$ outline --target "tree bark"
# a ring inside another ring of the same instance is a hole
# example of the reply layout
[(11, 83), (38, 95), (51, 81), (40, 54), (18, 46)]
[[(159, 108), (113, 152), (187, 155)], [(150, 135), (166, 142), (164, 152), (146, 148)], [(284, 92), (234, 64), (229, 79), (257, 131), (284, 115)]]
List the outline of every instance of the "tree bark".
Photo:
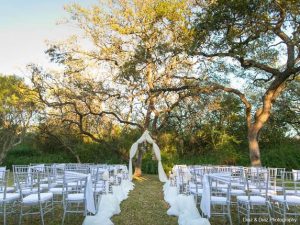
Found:
[(251, 165), (257, 167), (261, 166), (262, 165), (260, 155), (260, 150), (258, 140), (258, 134), (259, 130), (252, 128), (248, 130), (248, 139), (249, 149)]

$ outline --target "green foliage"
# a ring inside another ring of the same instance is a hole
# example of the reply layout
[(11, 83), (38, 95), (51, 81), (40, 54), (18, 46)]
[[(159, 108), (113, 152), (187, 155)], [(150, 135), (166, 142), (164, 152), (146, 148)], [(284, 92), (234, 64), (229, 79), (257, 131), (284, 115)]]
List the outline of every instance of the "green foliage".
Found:
[[(169, 172), (175, 164), (185, 164), (192, 165), (199, 164), (230, 165), (236, 165), (249, 166), (250, 164), (247, 145), (240, 143), (237, 144), (227, 143), (219, 147), (217, 150), (205, 149), (196, 150), (190, 142), (182, 145), (181, 141), (185, 137), (180, 137), (171, 132), (164, 132), (159, 135), (158, 144), (161, 150), (162, 161), (165, 171)], [(111, 140), (107, 140), (102, 143), (81, 143), (76, 145), (76, 151), (79, 155), (82, 162), (91, 163), (128, 164), (129, 149), (138, 137), (138, 132), (134, 131), (121, 133), (119, 137)], [(54, 148), (50, 152), (48, 148), (52, 148), (50, 145), (41, 144), (37, 144), (34, 135), (28, 135), (23, 144), (18, 146), (9, 152), (3, 164), (9, 167), (15, 164), (48, 163), (76, 162), (76, 159), (66, 149), (57, 147), (55, 152)], [(300, 168), (300, 141), (286, 138), (279, 143), (275, 141), (263, 143), (262, 148), (262, 158), (265, 166), (272, 167), (283, 167), (290, 169)], [(148, 151), (144, 155), (142, 165), (142, 169), (143, 173), (152, 174), (157, 174), (157, 162), (150, 146)], [(195, 140), (200, 137), (194, 136)], [(192, 154), (189, 152), (193, 149)]]
[(42, 151), (34, 149), (30, 146), (23, 145), (19, 145), (8, 153), (7, 157), (5, 158), (4, 165), (8, 167), (8, 168), (12, 168), (12, 165), (28, 165), (31, 163), (60, 163), (71, 162), (75, 162), (73, 158), (68, 155), (67, 153), (63, 152), (52, 154), (47, 153), (43, 153)]

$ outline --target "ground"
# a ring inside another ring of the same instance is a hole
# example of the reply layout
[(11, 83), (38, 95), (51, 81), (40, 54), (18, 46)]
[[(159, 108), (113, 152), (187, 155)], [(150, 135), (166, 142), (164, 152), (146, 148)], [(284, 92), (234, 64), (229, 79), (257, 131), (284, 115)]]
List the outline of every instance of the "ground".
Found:
[(163, 196), (162, 187), (163, 183), (158, 180), (158, 175), (146, 175), (135, 181), (135, 189), (130, 193), (129, 198), (122, 202), (121, 207), (121, 214), (114, 216), (112, 219), (115, 225), (177, 225), (178, 218), (169, 216), (166, 213), (169, 207), (167, 203), (164, 201)]

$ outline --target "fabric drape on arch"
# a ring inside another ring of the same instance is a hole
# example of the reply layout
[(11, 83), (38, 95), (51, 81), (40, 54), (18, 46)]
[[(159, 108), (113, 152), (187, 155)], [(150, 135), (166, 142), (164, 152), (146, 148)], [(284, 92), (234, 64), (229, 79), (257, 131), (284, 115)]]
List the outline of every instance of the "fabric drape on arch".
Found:
[(132, 172), (133, 174), (132, 161), (133, 157), (136, 155), (138, 148), (138, 144), (142, 143), (145, 141), (146, 141), (151, 144), (156, 157), (158, 161), (158, 169), (159, 179), (161, 182), (165, 182), (168, 180), (162, 165), (161, 158), (160, 150), (158, 146), (151, 137), (149, 133), (150, 132), (146, 130), (143, 134), (131, 147), (130, 151), (129, 170), (129, 179), (132, 180)]

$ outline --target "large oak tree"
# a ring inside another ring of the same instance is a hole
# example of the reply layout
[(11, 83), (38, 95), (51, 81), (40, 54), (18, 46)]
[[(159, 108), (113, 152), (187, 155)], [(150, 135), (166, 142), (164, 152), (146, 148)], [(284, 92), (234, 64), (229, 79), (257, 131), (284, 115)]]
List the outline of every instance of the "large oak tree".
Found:
[(244, 94), (240, 96), (246, 108), (246, 118), (248, 130), (248, 137), (251, 165), (256, 166), (261, 165), (260, 149), (258, 141), (259, 133), (268, 120), (272, 110), (272, 106), (292, 80), (299, 76), (300, 67), (300, 2), (295, 0), (240, 0), (228, 1), (224, 0), (214, 1), (208, 0), (206, 1), (198, 1), (198, 14), (195, 23), (196, 32), (195, 41), (195, 54), (206, 57), (213, 62), (221, 62), (230, 69), (231, 73), (243, 79), (244, 82), (255, 89), (257, 93), (255, 95), (251, 90), (253, 97), (248, 97)]
[[(66, 123), (76, 126), (81, 134), (85, 135), (96, 141), (101, 142), (101, 132), (110, 122), (137, 127), (142, 131), (147, 129), (155, 132), (163, 127), (167, 123), (170, 112), (176, 108), (182, 100), (190, 96), (188, 92), (179, 90), (176, 92), (154, 91), (166, 86), (176, 86), (190, 83), (190, 78), (196, 70), (196, 60), (184, 51), (192, 39), (192, 30), (190, 29), (191, 5), (189, 0), (173, 1), (151, 0), (141, 1), (137, 0), (127, 1), (121, 0), (115, 1), (103, 0), (89, 8), (74, 4), (67, 6), (66, 10), (71, 14), (71, 22), (81, 29), (82, 35), (78, 34), (65, 41), (51, 45), (47, 52), (53, 61), (60, 64), (63, 70), (59, 72), (45, 71), (32, 65), (33, 82), (43, 103), (50, 107), (49, 115), (54, 116)], [(142, 152), (140, 151), (136, 165), (136, 175), (140, 175)]]

